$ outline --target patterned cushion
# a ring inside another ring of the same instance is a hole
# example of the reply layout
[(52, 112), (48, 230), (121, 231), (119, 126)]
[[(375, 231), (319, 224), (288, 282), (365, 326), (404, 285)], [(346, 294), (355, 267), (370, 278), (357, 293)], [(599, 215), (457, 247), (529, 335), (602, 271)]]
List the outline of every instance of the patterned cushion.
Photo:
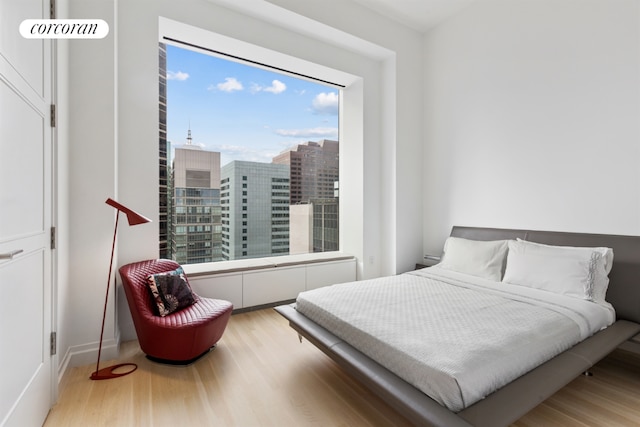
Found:
[(168, 272), (151, 275), (147, 276), (147, 284), (158, 309), (155, 313), (163, 317), (174, 312), (193, 304), (196, 300), (181, 266), (175, 270)]

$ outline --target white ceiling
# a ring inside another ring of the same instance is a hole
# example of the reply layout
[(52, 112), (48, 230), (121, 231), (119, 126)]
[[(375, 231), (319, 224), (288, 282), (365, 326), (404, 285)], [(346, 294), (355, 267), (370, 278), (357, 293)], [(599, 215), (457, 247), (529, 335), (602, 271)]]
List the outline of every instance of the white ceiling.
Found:
[(353, 0), (358, 3), (395, 20), (420, 32), (424, 32), (456, 13), (476, 0)]

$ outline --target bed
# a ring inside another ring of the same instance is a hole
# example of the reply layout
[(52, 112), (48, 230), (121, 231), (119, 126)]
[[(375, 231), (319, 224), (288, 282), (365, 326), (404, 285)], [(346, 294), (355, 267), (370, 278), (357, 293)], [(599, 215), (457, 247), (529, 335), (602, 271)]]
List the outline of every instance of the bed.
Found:
[[(287, 319), (293, 328), (416, 425), (455, 426), (497, 426), (510, 424), (592, 366), (621, 344), (640, 333), (640, 237), (524, 230), (481, 228), (455, 226), (452, 230), (442, 267), (455, 265), (454, 253), (465, 255), (468, 243), (494, 247), (491, 261), (482, 260), (482, 276), (478, 279), (467, 272), (435, 267), (390, 277), (338, 285), (301, 294), (296, 304), (279, 306), (275, 309)], [(565, 250), (559, 247), (599, 248), (597, 253), (590, 249), (583, 263), (581, 251), (575, 266), (589, 265), (588, 280), (577, 289), (569, 287), (559, 296), (543, 301), (548, 290), (544, 280), (525, 286), (502, 286), (503, 279), (516, 284), (540, 273), (544, 278), (548, 271), (558, 276), (564, 267), (555, 266), (553, 259), (536, 256), (557, 250)], [(449, 309), (429, 309), (427, 317), (404, 321), (394, 314), (393, 306), (407, 312), (421, 300), (443, 301), (433, 305), (440, 307), (449, 299), (459, 311), (452, 317)], [(457, 322), (462, 324), (457, 333), (439, 332), (455, 336), (453, 342), (412, 338), (412, 330), (439, 330), (438, 323), (448, 326)], [(447, 360), (452, 348), (460, 348), (461, 360)], [(385, 326), (396, 322), (403, 333), (390, 334)], [(346, 300), (346, 307), (333, 307), (333, 301)], [(521, 355), (506, 356), (515, 348), (524, 349)], [(511, 314), (486, 315), (495, 308)], [(437, 360), (441, 363), (433, 367), (419, 364)], [(532, 329), (534, 324), (544, 325), (541, 331)], [(512, 316), (514, 321), (504, 322), (505, 316)], [(511, 332), (508, 323), (513, 323), (517, 329)], [(553, 331), (554, 337), (548, 337), (545, 331)], [(526, 359), (522, 365), (512, 359)], [(510, 296), (513, 288), (518, 296)], [(450, 316), (444, 322), (440, 316)], [(479, 333), (472, 323), (480, 327)]]

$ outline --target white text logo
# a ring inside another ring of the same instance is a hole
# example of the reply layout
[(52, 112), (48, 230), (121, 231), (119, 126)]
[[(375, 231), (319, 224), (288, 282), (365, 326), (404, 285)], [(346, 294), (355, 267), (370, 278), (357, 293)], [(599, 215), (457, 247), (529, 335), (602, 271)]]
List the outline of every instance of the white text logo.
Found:
[(21, 23), (19, 29), (20, 33), (24, 38), (35, 39), (100, 39), (106, 37), (109, 32), (109, 26), (104, 20), (98, 19), (27, 19)]

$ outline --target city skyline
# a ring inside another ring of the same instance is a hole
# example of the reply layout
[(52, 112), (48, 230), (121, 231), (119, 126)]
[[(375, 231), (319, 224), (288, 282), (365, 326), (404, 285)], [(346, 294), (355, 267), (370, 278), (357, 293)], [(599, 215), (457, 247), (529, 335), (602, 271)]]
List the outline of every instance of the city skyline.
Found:
[(187, 131), (191, 130), (192, 144), (207, 150), (221, 152), (221, 167), (233, 160), (241, 160), (270, 163), (273, 157), (304, 142), (326, 139), (338, 140), (338, 103), (339, 91), (333, 87), (245, 65), (202, 53), (167, 45), (167, 138), (173, 147), (187, 143)]

